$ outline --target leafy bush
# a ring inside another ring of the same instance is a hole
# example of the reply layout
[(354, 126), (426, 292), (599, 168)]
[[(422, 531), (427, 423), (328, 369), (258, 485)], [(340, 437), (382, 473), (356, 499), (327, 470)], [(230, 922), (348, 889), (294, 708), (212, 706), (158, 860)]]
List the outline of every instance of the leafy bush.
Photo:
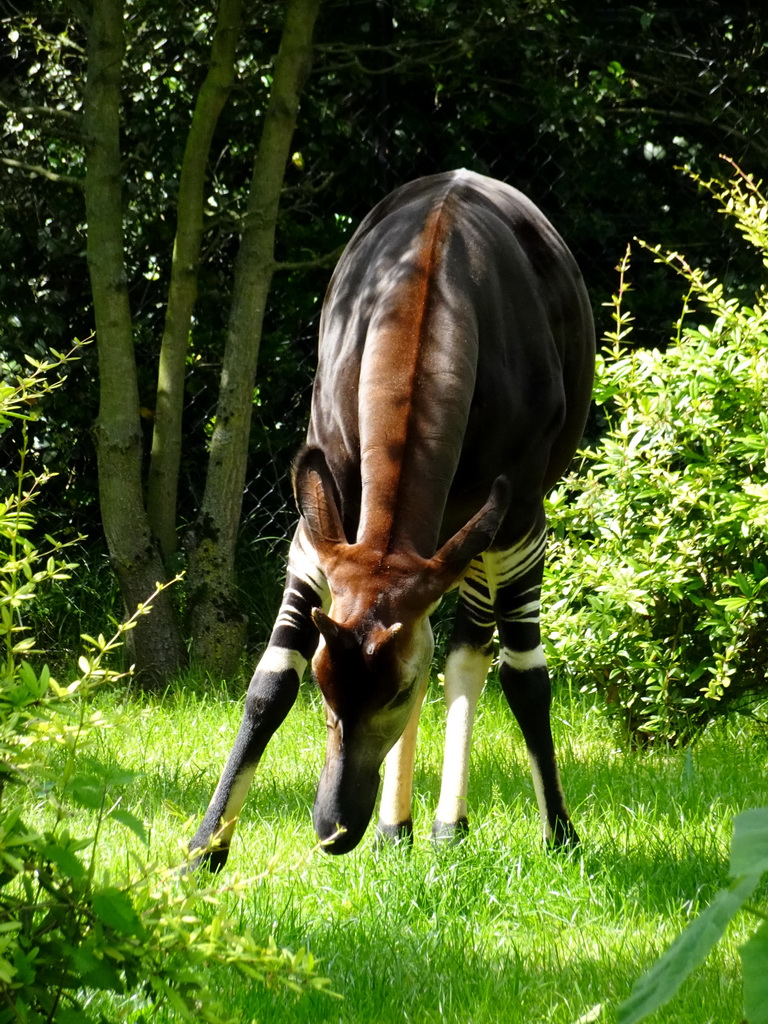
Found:
[[(138, 616), (150, 611), (147, 603), (109, 639), (84, 636), (90, 652), (80, 657), (76, 679), (59, 686), (46, 665), (32, 666), (35, 642), (24, 627), (24, 613), (43, 582), (65, 579), (71, 566), (63, 559), (62, 545), (48, 536), (43, 550), (28, 539), (35, 521), (30, 507), (42, 480), (25, 475), (26, 421), (34, 416), (34, 405), (58, 382), (46, 383), (44, 375), (72, 358), (58, 355), (53, 362), (34, 365), (34, 373), (0, 386), (0, 431), (15, 417), (23, 422), (22, 464), (11, 492), (0, 501), (0, 642), (4, 646), (0, 668), (0, 1024), (70, 1024), (108, 1020), (109, 998), (136, 997), (142, 1010), (131, 1019), (147, 1020), (156, 1004), (167, 1004), (183, 1019), (222, 1022), (230, 1019), (211, 993), (211, 968), (228, 964), (247, 980), (293, 989), (326, 987), (327, 981), (316, 974), (313, 956), (262, 945), (227, 920), (221, 897), (253, 884), (253, 879), (212, 886), (133, 857), (134, 868), (123, 878), (108, 877), (104, 867), (102, 829), (108, 819), (121, 825), (146, 845), (144, 823), (121, 807), (122, 792), (136, 774), (86, 757), (89, 741), (113, 723), (89, 707), (88, 697), (103, 681), (117, 678), (105, 661)], [(30, 826), (31, 810), (43, 826)]]
[[(747, 708), (764, 691), (768, 652), (768, 309), (764, 287), (748, 305), (677, 253), (644, 246), (685, 280), (688, 293), (667, 351), (633, 349), (629, 344), (633, 317), (624, 309), (629, 252), (620, 266), (620, 290), (614, 298), (614, 328), (598, 361), (596, 398), (607, 422), (602, 440), (583, 452), (581, 466), (552, 497), (548, 589), (550, 663), (584, 690), (598, 691), (619, 718), (631, 742), (685, 741), (727, 708)], [(702, 183), (768, 264), (768, 206), (758, 184), (735, 167), (731, 181)], [(703, 307), (707, 322), (692, 327), (691, 314)]]
[(711, 903), (686, 929), (646, 974), (636, 983), (630, 996), (619, 1008), (618, 1017), (620, 1024), (637, 1024), (671, 999), (684, 981), (703, 961), (722, 936), (732, 920), (742, 909), (750, 913), (760, 921), (757, 931), (740, 947), (744, 988), (744, 1011), (747, 1024), (768, 1024), (768, 914), (759, 908), (748, 904), (768, 869), (768, 806), (746, 811), (736, 817), (730, 853), (730, 874), (735, 880), (730, 887), (719, 892)]

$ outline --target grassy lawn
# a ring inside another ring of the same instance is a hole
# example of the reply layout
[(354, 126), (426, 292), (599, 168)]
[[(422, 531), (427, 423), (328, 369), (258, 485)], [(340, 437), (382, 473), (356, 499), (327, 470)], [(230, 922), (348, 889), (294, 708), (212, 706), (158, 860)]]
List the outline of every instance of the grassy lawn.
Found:
[[(554, 723), (565, 788), (584, 845), (579, 857), (547, 854), (540, 844), (538, 815), (520, 734), (495, 683), (484, 694), (477, 723), (470, 796), (472, 833), (462, 844), (435, 849), (428, 838), (438, 790), (443, 710), (441, 689), (434, 683), (425, 705), (417, 764), (414, 849), (375, 849), (371, 831), (353, 854), (335, 858), (315, 849), (310, 814), (322, 756), (324, 730), (318, 697), (306, 685), (293, 712), (268, 747), (236, 836), (227, 871), (264, 876), (242, 897), (232, 897), (231, 913), (256, 935), (294, 949), (308, 945), (342, 1000), (312, 992), (295, 998), (235, 982), (223, 972), (213, 983), (236, 1019), (246, 1022), (343, 1022), (347, 1024), (418, 1022), (572, 1024), (580, 1020), (611, 1021), (632, 983), (724, 882), (732, 815), (747, 807), (768, 803), (767, 734), (741, 719), (715, 726), (693, 749), (628, 755), (618, 750), (609, 724), (597, 709), (561, 698), (554, 707)], [(97, 757), (141, 772), (126, 806), (151, 826), (151, 857), (171, 863), (206, 805), (240, 718), (240, 701), (221, 693), (202, 696), (193, 689), (151, 704), (124, 703), (126, 730), (109, 730), (99, 738)], [(740, 922), (674, 1003), (657, 1014), (655, 1021), (736, 1024), (742, 1020), (737, 945), (751, 928)], [(110, 870), (114, 877), (124, 870), (129, 833), (115, 825)], [(117, 1021), (134, 1019), (128, 1004), (112, 1013)], [(103, 707), (120, 708), (117, 694), (102, 695)]]

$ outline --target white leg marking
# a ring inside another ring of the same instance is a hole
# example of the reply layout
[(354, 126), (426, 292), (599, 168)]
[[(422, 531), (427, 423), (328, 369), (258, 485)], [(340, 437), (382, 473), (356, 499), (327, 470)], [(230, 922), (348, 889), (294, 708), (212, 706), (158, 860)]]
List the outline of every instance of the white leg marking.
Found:
[(540, 813), (544, 838), (547, 840), (551, 837), (551, 829), (549, 823), (542, 779), (538, 764), (533, 755), (528, 751), (529, 760), (534, 788), (535, 793)]
[(306, 659), (298, 652), (292, 649), (275, 646), (267, 647), (258, 663), (256, 671), (263, 671), (273, 673), (281, 673), (291, 669), (295, 670), (301, 680), (307, 664)]
[(221, 821), (222, 826), (217, 835), (225, 844), (229, 844), (233, 835), (238, 818), (246, 799), (256, 770), (256, 766), (244, 768), (237, 777), (231, 789)]
[[(548, 816), (543, 784), (539, 765), (529, 749), (528, 754), (534, 788), (542, 823), (543, 835), (545, 840), (551, 839), (552, 835), (552, 831)], [(560, 782), (559, 775), (556, 769), (557, 783), (557, 787), (560, 794), (562, 804), (564, 805), (564, 796)]]
[(540, 644), (537, 647), (527, 651), (515, 651), (508, 648), (502, 648), (500, 652), (499, 664), (505, 664), (517, 671), (523, 672), (535, 668), (546, 668), (546, 661), (543, 648)]
[(440, 797), (436, 813), (436, 821), (452, 824), (467, 815), (467, 794), (470, 752), (474, 718), (478, 700), (484, 685), (493, 655), (466, 648), (458, 648), (448, 656), (445, 673), (445, 697), (447, 705), (447, 719), (442, 779)]
[(319, 565), (316, 553), (308, 537), (305, 536), (301, 523), (294, 534), (289, 553), (288, 566), (291, 572), (310, 586), (321, 599), (323, 608), (326, 612), (330, 601), (330, 594), (327, 581)]
[(395, 826), (410, 820), (412, 812), (413, 771), (419, 719), (426, 688), (425, 679), (403, 734), (386, 756), (378, 820), (379, 824)]
[(516, 579), (525, 575), (543, 556), (546, 546), (546, 530), (536, 533), (530, 532), (511, 548), (503, 551), (490, 551), (483, 553), (482, 557), (493, 595), (499, 587), (508, 585)]

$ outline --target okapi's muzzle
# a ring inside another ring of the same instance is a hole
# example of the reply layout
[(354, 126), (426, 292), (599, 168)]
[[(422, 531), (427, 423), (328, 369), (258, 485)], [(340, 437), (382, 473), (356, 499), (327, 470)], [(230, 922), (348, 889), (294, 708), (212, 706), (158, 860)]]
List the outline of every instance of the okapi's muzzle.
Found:
[(342, 752), (331, 757), (329, 750), (320, 780), (313, 809), (313, 821), (316, 833), (326, 851), (333, 854), (344, 854), (355, 848), (363, 837), (373, 815), (379, 784), (379, 767), (357, 765)]
[(378, 792), (380, 770), (386, 755), (403, 731), (413, 699), (408, 689), (396, 709), (389, 706), (398, 693), (398, 681), (401, 671), (395, 653), (396, 646), (407, 634), (400, 622), (385, 626), (375, 620), (362, 636), (347, 626), (336, 622), (318, 608), (311, 614), (323, 640), (313, 662), (314, 672), (325, 703), (328, 730), (325, 761), (318, 787), (313, 814), (315, 830), (328, 853), (341, 854), (353, 850), (361, 840), (372, 817)]

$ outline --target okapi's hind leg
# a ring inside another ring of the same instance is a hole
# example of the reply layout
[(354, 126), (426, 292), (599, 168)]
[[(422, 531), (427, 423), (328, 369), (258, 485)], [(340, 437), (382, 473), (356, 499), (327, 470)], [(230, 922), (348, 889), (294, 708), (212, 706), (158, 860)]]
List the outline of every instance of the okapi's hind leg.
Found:
[(469, 766), (473, 725), (478, 700), (483, 689), (492, 659), (492, 641), (495, 623), (487, 577), (481, 559), (476, 559), (470, 565), (460, 585), (456, 617), (444, 674), (444, 689), (447, 711), (443, 768), (440, 796), (432, 831), (433, 841), (458, 840), (468, 832), (467, 799)]
[(269, 740), (288, 714), (297, 696), (302, 675), (317, 646), (317, 630), (311, 619), (311, 610), (326, 599), (327, 586), (299, 527), (291, 545), (287, 575), (281, 606), (266, 649), (255, 670), (247, 691), (243, 716), (234, 744), (204, 818), (189, 845), (190, 852), (205, 851), (192, 861), (190, 867), (206, 866), (213, 871), (220, 871), (227, 861), (232, 835), (258, 763)]
[(540, 598), (546, 537), (544, 525), (532, 531), (511, 549), (503, 552), (487, 552), (483, 558), (496, 595), (494, 604), (500, 641), (499, 675), (504, 694), (521, 728), (526, 743), (545, 839), (554, 846), (573, 846), (580, 840), (567, 811), (557, 765), (550, 723), (551, 688), (540, 635)]

